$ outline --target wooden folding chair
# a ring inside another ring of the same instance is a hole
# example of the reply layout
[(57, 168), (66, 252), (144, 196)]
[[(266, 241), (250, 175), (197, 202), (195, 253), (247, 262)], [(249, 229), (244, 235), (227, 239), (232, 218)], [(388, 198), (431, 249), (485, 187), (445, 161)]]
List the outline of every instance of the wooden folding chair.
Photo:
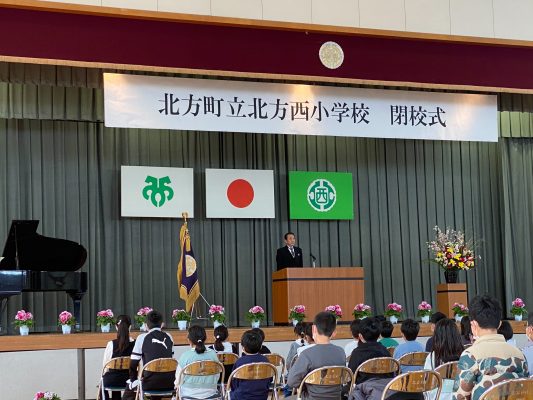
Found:
[(146, 390), (143, 388), (144, 372), (159, 373), (169, 373), (173, 372), (175, 375), (178, 363), (176, 359), (172, 358), (159, 358), (146, 363), (139, 372), (139, 384), (137, 387), (136, 400), (140, 399), (144, 400), (146, 396), (151, 397), (155, 396), (168, 397), (172, 397), (176, 392), (174, 388), (167, 390)]
[(440, 375), (442, 379), (447, 379), (454, 380), (458, 373), (458, 361), (454, 361), (443, 364), (442, 364), (436, 368), (435, 369), (435, 373), (436, 372)]
[(285, 358), (280, 355), (276, 353), (272, 353), (268, 354), (264, 354), (264, 355), (267, 359), (269, 363), (279, 368), (278, 372), (279, 380), (279, 385), (284, 386), (285, 384), (285, 376), (284, 378), (286, 364), (285, 366)]
[(380, 357), (378, 358), (370, 359), (366, 361), (359, 365), (354, 374), (354, 387), (357, 380), (357, 375), (360, 373), (366, 373), (375, 375), (382, 374), (393, 374), (393, 376), (399, 375), (400, 369), (400, 363), (392, 357)]
[(272, 379), (274, 385), (270, 399), (278, 399), (277, 392), (278, 372), (275, 365), (268, 363), (249, 363), (241, 366), (234, 370), (230, 375), (227, 383), (225, 396), (226, 400), (230, 399), (231, 385), (232, 379), (251, 380), (257, 380)]
[[(224, 380), (225, 369), (223, 364), (219, 362), (210, 360), (204, 360), (191, 363), (181, 370), (177, 380), (178, 384), (178, 394), (177, 392), (178, 399), (182, 399), (181, 390), (187, 376), (196, 377), (202, 377), (217, 376), (217, 375), (221, 377), (221, 382), (225, 381)], [(220, 386), (220, 399), (224, 399), (224, 385), (223, 382)], [(218, 377), (214, 381), (214, 385), (217, 385)]]
[(104, 374), (110, 370), (129, 371), (130, 364), (131, 360), (129, 356), (125, 357), (121, 357), (113, 358), (106, 363), (103, 368), (102, 371), (96, 399), (98, 400), (105, 399), (105, 391), (118, 391), (122, 392), (127, 389), (126, 385), (122, 386), (113, 386), (105, 387), (104, 382)]
[(414, 366), (419, 367), (418, 369), (422, 370), (424, 366), (427, 357), (429, 353), (427, 352), (411, 352), (405, 354), (398, 359), (401, 367), (408, 366)]
[(388, 350), (391, 357), (395, 356), (394, 355), (394, 354), (396, 347), (387, 347), (387, 351)]
[(519, 379), (512, 379), (495, 385), (486, 390), (479, 398), (479, 400), (528, 400), (533, 398), (533, 379), (521, 378)]
[(348, 397), (350, 395), (354, 378), (352, 371), (348, 368), (344, 366), (329, 366), (318, 368), (308, 373), (302, 381), (297, 392), (297, 399), (302, 400), (302, 392), (305, 385), (337, 386), (339, 390), (339, 398), (341, 394), (343, 386), (349, 385), (350, 389), (348, 393)]
[(238, 360), (239, 356), (233, 353), (217, 353), (218, 361), (224, 365), (233, 365)]
[(436, 399), (439, 398), (442, 387), (442, 381), (440, 375), (434, 371), (425, 370), (421, 371), (415, 371), (402, 374), (392, 379), (385, 388), (382, 394), (381, 400), (385, 400), (389, 396), (388, 392), (393, 391), (405, 393), (417, 393), (421, 394), (435, 390), (436, 390)]

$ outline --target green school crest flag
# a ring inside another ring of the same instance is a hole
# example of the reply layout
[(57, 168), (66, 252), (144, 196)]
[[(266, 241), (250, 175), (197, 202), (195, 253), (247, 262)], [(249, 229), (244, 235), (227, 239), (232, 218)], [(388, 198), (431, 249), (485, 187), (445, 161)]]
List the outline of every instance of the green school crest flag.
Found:
[(289, 197), (290, 219), (297, 219), (350, 220), (354, 218), (353, 205), (353, 192), (352, 173), (317, 172), (289, 171)]

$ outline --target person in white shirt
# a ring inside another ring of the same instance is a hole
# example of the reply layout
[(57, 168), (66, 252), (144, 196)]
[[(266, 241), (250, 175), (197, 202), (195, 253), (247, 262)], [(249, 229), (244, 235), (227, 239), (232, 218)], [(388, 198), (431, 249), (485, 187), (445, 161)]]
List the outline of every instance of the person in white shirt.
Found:
[(304, 336), (305, 345), (297, 349), (297, 356), (299, 357), (302, 351), (306, 350), (314, 346), (315, 346), (315, 341), (314, 343), (312, 328), (313, 328), (313, 324), (308, 322), (305, 326), (305, 338)]
[(214, 336), (215, 340), (214, 345), (208, 347), (213, 350), (217, 353), (233, 353), (233, 348), (231, 342), (227, 341), (229, 334), (227, 327), (224, 325), (220, 325), (214, 329)]
[(349, 342), (344, 348), (346, 356), (347, 357), (349, 357), (352, 353), (355, 348), (357, 348), (359, 341), (359, 330), (360, 320), (356, 319), (357, 320), (353, 320), (350, 324), (350, 328), (352, 336), (354, 340)]
[(526, 334), (528, 341), (526, 345), (522, 350), (523, 353), (526, 358), (529, 368), (533, 370), (533, 312), (529, 312), (528, 317), (526, 330)]
[(286, 359), (287, 371), (292, 364), (292, 360), (293, 360), (297, 353), (297, 349), (305, 345), (305, 326), (306, 324), (302, 322), (298, 322), (294, 327), (294, 333), (296, 337), (295, 341), (291, 345)]

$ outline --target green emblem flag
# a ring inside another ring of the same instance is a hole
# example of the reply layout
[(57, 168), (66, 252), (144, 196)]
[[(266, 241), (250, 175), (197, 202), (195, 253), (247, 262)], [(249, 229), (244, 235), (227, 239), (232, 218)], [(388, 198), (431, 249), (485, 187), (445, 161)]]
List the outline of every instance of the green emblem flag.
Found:
[(318, 172), (289, 171), (289, 197), (290, 219), (314, 219), (337, 220), (345, 219), (350, 220), (354, 218), (353, 205), (353, 192), (352, 173)]

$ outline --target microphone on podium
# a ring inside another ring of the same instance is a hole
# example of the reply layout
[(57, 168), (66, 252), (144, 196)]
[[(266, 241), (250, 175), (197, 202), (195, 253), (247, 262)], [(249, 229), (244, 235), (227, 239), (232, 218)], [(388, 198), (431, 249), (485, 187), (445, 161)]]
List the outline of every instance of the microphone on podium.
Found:
[(315, 268), (316, 266), (316, 258), (311, 252), (310, 254), (312, 261), (312, 267)]

